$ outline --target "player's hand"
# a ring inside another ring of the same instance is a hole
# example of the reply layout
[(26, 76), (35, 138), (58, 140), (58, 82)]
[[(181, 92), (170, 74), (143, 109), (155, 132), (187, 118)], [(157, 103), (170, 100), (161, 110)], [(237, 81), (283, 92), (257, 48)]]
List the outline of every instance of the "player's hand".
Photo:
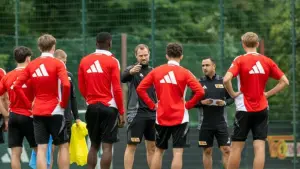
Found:
[(267, 92), (264, 92), (265, 97), (268, 99), (270, 97)]
[(155, 106), (155, 110), (159, 109), (158, 108), (158, 103), (156, 103)]
[(75, 121), (77, 126), (79, 126), (79, 125), (82, 121), (80, 119), (76, 119), (76, 121)]
[(129, 73), (132, 75), (137, 73), (140, 72), (142, 65), (140, 64), (135, 65), (133, 68), (130, 69)]
[(211, 99), (204, 99), (206, 100), (201, 100), (201, 104), (204, 105), (209, 105), (213, 103), (213, 100)]
[(224, 106), (225, 105), (225, 101), (223, 100), (217, 100), (216, 103), (218, 106)]
[(119, 128), (123, 128), (125, 124), (124, 116), (122, 115), (119, 116), (118, 126)]
[(231, 95), (232, 98), (236, 98), (237, 97), (241, 94), (242, 94), (240, 91), (238, 92), (234, 92), (233, 95)]
[(8, 117), (4, 117), (4, 122), (2, 130), (5, 132), (9, 131), (8, 130)]

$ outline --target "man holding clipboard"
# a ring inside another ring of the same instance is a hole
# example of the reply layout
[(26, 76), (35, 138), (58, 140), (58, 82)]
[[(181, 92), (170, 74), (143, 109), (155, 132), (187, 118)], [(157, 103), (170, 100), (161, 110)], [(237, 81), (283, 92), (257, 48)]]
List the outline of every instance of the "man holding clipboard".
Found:
[(212, 169), (212, 149), (215, 136), (219, 147), (222, 153), (224, 167), (226, 168), (229, 155), (230, 151), (230, 140), (227, 128), (227, 124), (226, 115), (224, 111), (225, 106), (232, 104), (234, 101), (229, 95), (223, 85), (223, 77), (216, 74), (216, 66), (215, 61), (211, 58), (207, 58), (202, 61), (202, 70), (205, 76), (201, 77), (199, 81), (201, 84), (205, 91), (205, 97), (194, 107), (199, 108), (199, 127), (198, 125), (199, 133), (199, 140), (198, 145), (203, 148), (203, 163), (205, 169)]

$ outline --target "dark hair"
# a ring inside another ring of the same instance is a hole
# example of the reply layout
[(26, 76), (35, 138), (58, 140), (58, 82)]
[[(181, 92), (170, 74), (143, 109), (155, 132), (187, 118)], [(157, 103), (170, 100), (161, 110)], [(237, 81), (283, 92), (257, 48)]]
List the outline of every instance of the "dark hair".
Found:
[(176, 43), (170, 43), (167, 45), (166, 52), (168, 56), (168, 57), (173, 58), (177, 58), (181, 57), (183, 53), (183, 49), (181, 45), (182, 44)]
[(24, 63), (27, 57), (32, 56), (33, 54), (30, 48), (28, 48), (24, 46), (18, 46), (20, 47), (16, 47), (14, 50), (14, 57), (16, 62), (19, 63)]
[(97, 47), (100, 49), (105, 49), (110, 47), (110, 42), (112, 39), (112, 37), (110, 33), (106, 32), (100, 32), (99, 34), (98, 32), (96, 39)]
[(207, 59), (212, 60), (210, 61), (214, 64), (216, 64), (215, 60), (211, 57), (207, 57), (202, 60), (205, 60)]

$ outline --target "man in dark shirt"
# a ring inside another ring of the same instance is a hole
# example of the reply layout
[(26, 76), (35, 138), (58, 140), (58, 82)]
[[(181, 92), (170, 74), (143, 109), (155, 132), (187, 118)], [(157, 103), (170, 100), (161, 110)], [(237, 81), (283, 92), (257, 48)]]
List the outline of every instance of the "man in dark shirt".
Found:
[[(125, 169), (132, 169), (134, 161), (134, 156), (137, 145), (142, 141), (143, 135), (145, 138), (147, 153), (147, 160), (149, 168), (150, 168), (151, 161), (155, 150), (155, 127), (154, 129), (156, 113), (154, 110), (149, 109), (147, 105), (139, 98), (136, 92), (136, 89), (142, 80), (153, 68), (148, 65), (149, 61), (150, 52), (148, 47), (143, 44), (139, 44), (135, 49), (135, 54), (137, 59), (137, 63), (128, 67), (121, 75), (121, 81), (128, 84), (128, 88), (127, 119), (128, 123), (127, 138), (127, 145), (124, 157), (124, 165)], [(155, 91), (153, 86), (148, 89), (148, 93), (151, 98), (154, 102), (157, 102)]]
[(212, 149), (213, 145), (214, 137), (216, 137), (219, 147), (223, 155), (223, 163), (225, 168), (226, 168), (229, 155), (230, 151), (230, 140), (227, 128), (227, 115), (224, 111), (225, 106), (232, 104), (234, 101), (229, 95), (223, 85), (223, 77), (217, 75), (215, 70), (216, 66), (215, 61), (211, 58), (207, 58), (202, 61), (202, 69), (205, 76), (200, 78), (200, 81), (199, 81), (205, 90), (205, 96), (195, 107), (199, 108), (199, 127), (198, 125), (199, 133), (199, 147), (204, 147), (203, 154), (203, 163), (205, 169), (212, 169)]

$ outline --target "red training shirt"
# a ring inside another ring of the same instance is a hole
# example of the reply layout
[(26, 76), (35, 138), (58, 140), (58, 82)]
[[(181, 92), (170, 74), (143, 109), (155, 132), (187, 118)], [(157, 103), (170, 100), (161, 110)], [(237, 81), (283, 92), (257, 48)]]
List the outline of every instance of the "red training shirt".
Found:
[[(30, 108), (32, 106), (21, 89), (22, 89), (23, 84), (30, 80), (32, 85), (33, 91), (34, 97), (35, 95), (33, 106), (33, 116), (39, 116), (64, 115), (64, 108), (66, 108), (70, 94), (70, 84), (67, 73), (66, 68), (63, 62), (53, 57), (53, 54), (49, 53), (42, 53), (42, 55), (38, 58), (29, 63), (17, 80), (14, 86), (16, 94), (21, 96), (26, 103)], [(62, 85), (62, 91), (60, 90)]]
[(6, 73), (4, 69), (0, 68), (0, 80), (3, 78)]
[[(10, 103), (9, 107), (9, 111), (18, 114), (26, 116), (31, 116), (32, 114), (31, 109), (28, 109), (27, 105), (24, 102), (24, 101), (20, 99), (19, 94), (18, 96), (12, 88), (13, 85), (24, 69), (24, 66), (23, 68), (19, 67), (21, 68), (17, 68), (9, 73), (3, 77), (0, 83), (0, 95), (2, 95), (6, 92), (8, 92), (9, 99)], [(34, 97), (33, 94), (33, 92), (31, 88), (31, 84), (30, 81), (26, 81), (28, 82), (21, 86), (24, 93), (30, 102), (32, 102)]]
[(235, 98), (236, 109), (237, 111), (258, 112), (268, 107), (268, 102), (264, 94), (265, 88), (269, 77), (279, 80), (284, 74), (278, 67), (274, 61), (269, 58), (256, 52), (252, 52), (236, 57), (228, 71), (232, 73), (234, 77), (237, 77), (239, 92), (240, 90), (242, 94)]
[[(152, 70), (142, 81), (139, 85), (137, 89), (137, 93), (150, 109), (155, 109), (155, 104), (147, 94), (147, 90), (150, 86), (154, 85), (156, 92), (158, 100), (158, 107), (156, 113), (156, 123), (162, 126), (173, 126), (184, 123), (189, 121), (189, 115), (187, 109), (191, 109), (204, 95), (204, 90), (200, 84), (192, 73), (186, 69), (180, 66), (178, 62), (174, 61), (168, 61), (168, 63), (160, 66)], [(185, 102), (185, 98), (187, 87), (188, 85), (195, 94), (191, 100)]]
[(82, 59), (79, 66), (78, 73), (78, 77), (79, 89), (82, 95), (85, 99), (88, 104), (94, 104), (99, 102), (107, 106), (117, 108), (120, 114), (124, 114), (123, 99), (121, 86), (120, 75), (120, 66), (119, 62), (112, 53), (106, 50), (99, 50), (97, 49), (95, 53), (90, 54)]

